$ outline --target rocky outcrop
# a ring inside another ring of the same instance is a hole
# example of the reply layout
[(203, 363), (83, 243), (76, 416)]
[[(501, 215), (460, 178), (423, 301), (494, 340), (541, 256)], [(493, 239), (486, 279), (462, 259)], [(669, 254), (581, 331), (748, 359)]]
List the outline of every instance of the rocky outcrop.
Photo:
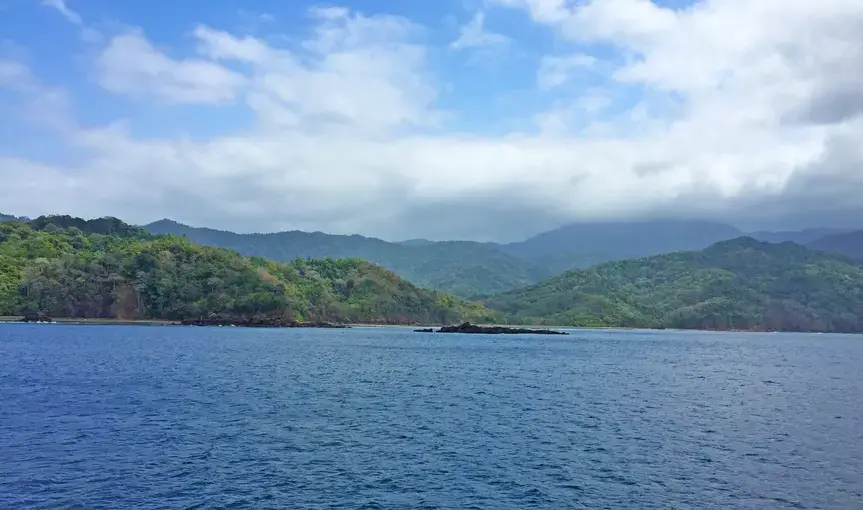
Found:
[(41, 312), (27, 311), (21, 320), (21, 322), (30, 323), (34, 323), (53, 322), (53, 319), (49, 316)]
[(485, 334), (532, 334), (555, 335), (569, 335), (565, 332), (545, 329), (536, 329), (514, 328), (499, 326), (482, 326), (474, 325), (466, 322), (460, 325), (443, 327), (438, 330), (439, 333)]
[(347, 328), (349, 326), (324, 322), (307, 322), (289, 321), (281, 319), (232, 319), (210, 318), (200, 318), (198, 319), (186, 319), (181, 321), (181, 325), (190, 326), (217, 326), (271, 328), (316, 328), (339, 329)]

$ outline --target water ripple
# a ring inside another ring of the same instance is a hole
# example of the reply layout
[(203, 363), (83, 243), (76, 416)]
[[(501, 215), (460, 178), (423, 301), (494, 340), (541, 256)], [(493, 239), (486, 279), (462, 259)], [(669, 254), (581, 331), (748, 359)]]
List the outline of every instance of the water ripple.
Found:
[(401, 329), (358, 329), (339, 331), (259, 331), (174, 328), (0, 325), (0, 508), (288, 508), (331, 509), (734, 508), (863, 508), (863, 342), (861, 338), (825, 335), (706, 334), (670, 332), (580, 331), (565, 339), (413, 335)]

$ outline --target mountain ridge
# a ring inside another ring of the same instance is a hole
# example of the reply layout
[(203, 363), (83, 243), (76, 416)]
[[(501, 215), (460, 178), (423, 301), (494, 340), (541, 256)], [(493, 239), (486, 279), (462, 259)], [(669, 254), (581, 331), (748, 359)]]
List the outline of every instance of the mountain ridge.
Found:
[(744, 236), (715, 243), (703, 250), (673, 253), (635, 259), (609, 262), (586, 269), (572, 270), (532, 286), (487, 298), (484, 302), (490, 308), (506, 314), (513, 322), (559, 324), (577, 326), (764, 330), (840, 332), (863, 332), (863, 269), (849, 258), (838, 254), (814, 251), (793, 242), (769, 243)]
[(162, 220), (141, 227), (155, 234), (172, 234), (185, 237), (197, 243), (233, 249), (246, 256), (263, 256), (274, 260), (289, 261), (299, 258), (345, 258), (361, 258), (385, 267), (415, 284), (465, 297), (488, 292), (501, 292), (532, 283), (550, 275), (524, 261), (501, 252), (486, 244), (472, 241), (452, 241), (423, 243), (404, 245), (358, 235), (336, 235), (317, 232), (288, 231), (272, 233), (242, 234), (206, 228), (193, 227), (169, 220)]
[(330, 321), (393, 324), (446, 324), (465, 319), (486, 319), (490, 317), (482, 306), (412, 285), (386, 269), (358, 259), (310, 259), (281, 263), (257, 257), (244, 257), (228, 249), (202, 246), (172, 235), (154, 235), (111, 218), (86, 221), (66, 216), (53, 216), (27, 222), (0, 222), (0, 315), (26, 315), (62, 318), (89, 318), (182, 320), (204, 318), (224, 320)]
[[(172, 234), (157, 234), (110, 217), (90, 220), (55, 215), (26, 222), (0, 222), (0, 315), (31, 311), (63, 317), (183, 319), (201, 316), (224, 318), (225, 314), (246, 318), (276, 315), (278, 320), (328, 320), (407, 324), (433, 321), (441, 324), (470, 317), (476, 320), (562, 326), (853, 332), (863, 332), (863, 262), (835, 253), (815, 250), (794, 242), (770, 243), (747, 236), (716, 242), (705, 248), (602, 263), (587, 269), (574, 269), (534, 284), (484, 298), (479, 304), (416, 287), (380, 266), (354, 258), (297, 259), (280, 263), (257, 256), (245, 257), (230, 249), (202, 246)], [(477, 245), (458, 241), (433, 244), (435, 249)], [(332, 236), (319, 233), (307, 236), (332, 240)]]
[[(321, 232), (288, 231), (271, 233), (240, 233), (203, 227), (194, 227), (165, 218), (141, 227), (151, 233), (183, 236), (199, 244), (228, 248), (247, 256), (258, 256), (288, 262), (301, 258), (360, 258), (388, 268), (400, 276), (420, 286), (469, 298), (498, 294), (527, 286), (572, 269), (586, 268), (609, 261), (644, 257), (664, 253), (703, 249), (715, 242), (744, 235), (773, 242), (792, 240), (798, 242), (842, 230), (825, 228), (775, 232), (762, 231), (745, 234), (735, 227), (715, 222), (688, 220), (655, 220), (579, 223), (542, 233), (517, 243), (483, 243), (471, 241), (432, 241), (425, 239), (411, 239), (394, 243), (377, 238), (358, 235), (338, 235)], [(118, 220), (101, 218), (106, 225)]]
[[(655, 220), (572, 224), (539, 234), (519, 243), (481, 243), (470, 241), (431, 241), (424, 239), (413, 239), (395, 243), (359, 235), (337, 235), (314, 232), (291, 231), (271, 233), (243, 234), (206, 228), (192, 227), (170, 220), (162, 220), (143, 227), (154, 233), (169, 233), (186, 236), (198, 243), (234, 249), (246, 255), (259, 255), (278, 260), (292, 260), (297, 257), (359, 257), (384, 266), (416, 284), (465, 297), (485, 296), (505, 292), (536, 283), (567, 270), (584, 268), (610, 261), (707, 248), (713, 243), (746, 235), (733, 226), (715, 222), (692, 220)], [(768, 232), (763, 231), (750, 234), (754, 238), (768, 238), (774, 242), (815, 237), (819, 233), (839, 230), (822, 228), (799, 231)]]

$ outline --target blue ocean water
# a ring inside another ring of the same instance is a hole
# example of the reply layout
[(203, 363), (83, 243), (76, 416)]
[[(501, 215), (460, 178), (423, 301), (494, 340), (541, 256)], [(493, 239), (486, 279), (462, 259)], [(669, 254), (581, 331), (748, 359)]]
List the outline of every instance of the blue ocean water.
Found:
[(575, 331), (568, 337), (499, 337), (422, 334), (403, 329), (297, 330), (111, 326), (0, 325), (0, 508), (448, 508), (457, 509), (606, 508), (863, 508), (863, 336), (607, 331)]

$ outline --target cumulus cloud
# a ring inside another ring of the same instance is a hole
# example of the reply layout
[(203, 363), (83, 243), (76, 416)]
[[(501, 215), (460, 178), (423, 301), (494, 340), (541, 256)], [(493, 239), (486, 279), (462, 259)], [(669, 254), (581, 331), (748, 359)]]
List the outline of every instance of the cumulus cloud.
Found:
[[(560, 94), (552, 108), (530, 114), (540, 129), (492, 136), (448, 129), (452, 113), (441, 109), (442, 78), (434, 73), (420, 25), (397, 16), (366, 16), (340, 7), (313, 9), (314, 29), (306, 39), (287, 45), (203, 25), (191, 28), (197, 54), (183, 56), (150, 43), (143, 31), (126, 32), (108, 40), (94, 63), (96, 81), (109, 92), (164, 104), (241, 104), (254, 115), (254, 124), (244, 131), (197, 140), (137, 136), (127, 123), (78, 128), (58, 141), (85, 151), (87, 157), (65, 165), (10, 158), (0, 159), (0, 201), (9, 212), (34, 215), (46, 209), (90, 216), (111, 214), (142, 222), (165, 216), (195, 224), (249, 231), (295, 228), (399, 237), (514, 239), (570, 221), (671, 215), (717, 219), (760, 226), (853, 222), (863, 210), (859, 196), (863, 175), (863, 4), (857, 0), (816, 2), (703, 0), (685, 9), (663, 8), (648, 0), (595, 0), (575, 4), (561, 0), (493, 0), (502, 8), (518, 9), (560, 38), (555, 52), (537, 60), (536, 86)], [(606, 88), (559, 87), (580, 70), (602, 61)], [(21, 68), (0, 66), (0, 81), (20, 76)], [(588, 51), (596, 45), (616, 49), (611, 59)], [(32, 186), (51, 191), (43, 204)], [(482, 17), (471, 22), (484, 34)]]
[(96, 80), (104, 89), (117, 94), (125, 94), (139, 98), (151, 98), (168, 103), (221, 103), (233, 101), (238, 88), (244, 84), (244, 76), (207, 60), (190, 58), (184, 59), (174, 59), (157, 50), (139, 29), (112, 38), (96, 61)]

